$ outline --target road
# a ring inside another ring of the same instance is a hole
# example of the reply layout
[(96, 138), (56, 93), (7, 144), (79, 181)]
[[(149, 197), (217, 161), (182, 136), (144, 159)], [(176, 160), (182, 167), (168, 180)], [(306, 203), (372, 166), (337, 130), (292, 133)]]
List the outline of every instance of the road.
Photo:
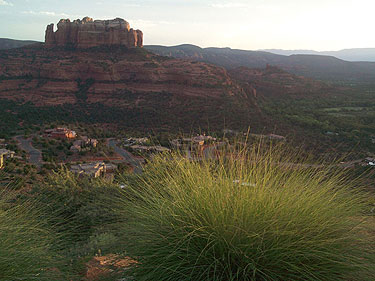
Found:
[(124, 162), (131, 165), (134, 169), (134, 173), (137, 174), (143, 173), (142, 172), (142, 166), (139, 160), (135, 158), (134, 157), (132, 154), (117, 145), (117, 140), (113, 139), (109, 139), (108, 142), (108, 146), (114, 149), (114, 152), (120, 155), (124, 158)]
[(31, 163), (39, 168), (42, 166), (42, 155), (41, 151), (38, 150), (33, 147), (30, 139), (26, 139), (22, 136), (16, 136), (15, 138), (18, 142), (21, 149), (26, 151), (28, 154), (30, 163)]

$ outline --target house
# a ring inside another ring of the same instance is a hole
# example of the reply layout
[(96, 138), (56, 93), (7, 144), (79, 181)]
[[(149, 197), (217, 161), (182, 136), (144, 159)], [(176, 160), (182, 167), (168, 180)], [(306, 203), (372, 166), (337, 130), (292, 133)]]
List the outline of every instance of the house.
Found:
[(371, 166), (375, 166), (375, 158), (369, 157), (365, 158), (365, 161), (366, 165)]
[(15, 154), (15, 153), (16, 152), (5, 149), (0, 149), (0, 169), (4, 167), (4, 158), (13, 158)]
[(70, 147), (70, 151), (75, 152), (80, 152), (82, 150), (81, 145), (74, 144)]
[(15, 153), (16, 152), (12, 151), (5, 149), (0, 149), (0, 154), (3, 154), (5, 158), (13, 158), (15, 155)]
[(147, 146), (137, 145), (133, 145), (129, 147), (139, 152), (160, 152), (158, 153), (169, 152), (170, 150), (170, 149), (165, 147), (159, 146)]
[(202, 135), (199, 135), (188, 138), (175, 139), (171, 141), (170, 140), (171, 145), (175, 147), (176, 148), (191, 146), (202, 146), (209, 143), (215, 142), (217, 139), (211, 136)]
[(97, 162), (93, 162), (95, 163), (91, 163), (72, 165), (70, 171), (79, 176), (87, 176), (93, 178), (97, 178), (105, 175), (108, 173), (114, 173), (117, 168), (117, 166), (111, 163)]
[(125, 138), (124, 143), (125, 146), (140, 145), (141, 145), (145, 144), (149, 142), (149, 138), (145, 137), (141, 138), (135, 138), (131, 137), (129, 138)]
[(95, 148), (97, 146), (98, 142), (96, 139), (91, 139), (86, 136), (82, 136), (81, 139), (74, 141), (72, 146), (70, 148), (71, 151), (76, 152), (82, 151), (85, 148), (89, 147), (93, 147)]
[(86, 136), (82, 136), (81, 139), (83, 143), (82, 142), (81, 146), (90, 146), (95, 148), (98, 144), (98, 140), (89, 138)]
[(102, 176), (104, 176), (106, 172), (106, 164), (103, 162), (99, 162), (95, 163), (91, 163), (83, 164), (72, 165), (70, 171), (79, 176), (86, 176), (90, 177), (95, 178)]
[(170, 152), (171, 150), (169, 148), (161, 146), (154, 146), (153, 149), (157, 152), (161, 153), (166, 152)]
[(216, 138), (215, 138), (211, 136), (206, 136), (205, 134), (203, 135), (198, 135), (194, 137), (193, 137), (190, 139), (193, 144), (195, 144), (202, 145), (208, 143), (206, 142), (211, 142), (216, 141)]
[(371, 157), (367, 157), (366, 159), (365, 157), (364, 163), (366, 166), (370, 166), (374, 167), (375, 165), (375, 158)]
[(76, 132), (67, 128), (64, 128), (60, 127), (58, 128), (45, 130), (45, 132), (48, 136), (49, 137), (56, 139), (72, 139), (76, 138), (77, 135)]

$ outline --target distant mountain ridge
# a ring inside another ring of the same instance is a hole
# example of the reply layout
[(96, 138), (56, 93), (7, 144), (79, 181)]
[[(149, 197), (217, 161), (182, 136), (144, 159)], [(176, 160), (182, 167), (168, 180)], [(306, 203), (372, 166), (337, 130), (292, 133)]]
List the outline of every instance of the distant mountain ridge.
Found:
[(29, 45), (37, 43), (41, 43), (40, 42), (31, 40), (17, 40), (5, 38), (0, 38), (0, 50), (10, 49), (23, 47)]
[(358, 82), (364, 82), (371, 83), (375, 82), (375, 62), (350, 62), (339, 59), (333, 56), (313, 55), (294, 55), (288, 56), (275, 54), (263, 51), (249, 51), (226, 48), (202, 48), (193, 45), (186, 44), (182, 45), (169, 47), (154, 45), (145, 46), (146, 49), (159, 55), (205, 62), (215, 64), (224, 67), (229, 70), (240, 67), (257, 68), (264, 68), (268, 65), (274, 65), (294, 74), (304, 76), (315, 79), (331, 81)]
[[(256, 50), (256, 52), (263, 52), (286, 56), (295, 55), (316, 55), (333, 56), (339, 59), (352, 62), (375, 62), (375, 48), (353, 48), (349, 49), (344, 49), (337, 51), (328, 51), (302, 50), (297, 49), (295, 50), (273, 49), (266, 49)], [(18, 40), (6, 38), (0, 38), (0, 49), (9, 49), (21, 47), (36, 43), (40, 43), (39, 41), (29, 40)], [(185, 50), (189, 49), (203, 50), (200, 47), (188, 44), (180, 45)], [(146, 47), (154, 47), (159, 45), (150, 45)], [(221, 49), (219, 48), (205, 48), (208, 49)], [(231, 49), (229, 48), (222, 48), (225, 49)], [(250, 51), (242, 50), (248, 52)]]
[[(144, 48), (158, 55), (204, 62), (213, 64), (224, 67), (229, 70), (240, 67), (257, 68), (264, 68), (268, 65), (273, 65), (281, 68), (295, 75), (300, 75), (319, 80), (336, 81), (354, 83), (360, 82), (375, 83), (375, 62), (367, 62), (361, 61), (353, 62), (340, 59), (332, 55), (341, 56), (348, 56), (360, 58), (366, 52), (370, 55), (374, 51), (374, 61), (375, 61), (375, 49), (350, 49), (337, 52), (328, 52), (324, 55), (318, 52), (306, 50), (294, 51), (273, 50), (263, 51), (250, 51), (226, 48), (201, 48), (197, 46), (189, 44), (169, 47), (155, 45), (149, 45)], [(40, 43), (36, 41), (25, 41), (0, 38), (0, 49), (8, 49), (17, 48), (31, 44)], [(356, 50), (362, 50), (362, 53), (356, 53)], [(299, 54), (304, 52), (312, 54)], [(289, 55), (295, 52), (297, 54)], [(281, 54), (274, 54), (277, 52)]]
[(303, 50), (289, 50), (275, 49), (271, 49), (259, 50), (269, 52), (274, 54), (290, 56), (291, 55), (320, 55), (333, 56), (339, 59), (354, 62), (360, 62), (358, 61), (367, 62), (375, 62), (375, 48), (354, 48), (350, 49), (345, 49), (337, 51), (325, 51)]

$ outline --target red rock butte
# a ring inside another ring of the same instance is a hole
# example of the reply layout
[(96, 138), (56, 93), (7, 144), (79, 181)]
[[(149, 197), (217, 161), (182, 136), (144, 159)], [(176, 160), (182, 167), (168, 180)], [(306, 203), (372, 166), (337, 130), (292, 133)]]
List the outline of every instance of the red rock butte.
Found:
[(88, 17), (86, 17), (81, 20), (77, 19), (72, 22), (68, 19), (61, 19), (57, 25), (57, 31), (54, 33), (54, 23), (47, 26), (45, 37), (45, 47), (69, 46), (79, 48), (87, 48), (105, 45), (107, 46), (120, 45), (130, 48), (139, 47), (143, 47), (143, 35), (142, 31), (132, 29), (126, 20), (119, 18), (111, 20), (94, 20)]

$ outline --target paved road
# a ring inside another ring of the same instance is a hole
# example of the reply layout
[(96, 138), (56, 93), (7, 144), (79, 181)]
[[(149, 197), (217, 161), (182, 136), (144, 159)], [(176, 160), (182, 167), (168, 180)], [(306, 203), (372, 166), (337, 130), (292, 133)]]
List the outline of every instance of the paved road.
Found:
[(42, 166), (42, 155), (41, 151), (38, 150), (33, 147), (30, 139), (25, 139), (24, 137), (20, 136), (16, 136), (15, 138), (19, 143), (20, 148), (28, 153), (30, 163), (31, 163), (39, 168)]
[(139, 160), (135, 158), (134, 157), (132, 154), (117, 145), (117, 141), (114, 139), (109, 139), (108, 142), (108, 146), (113, 148), (115, 152), (116, 153), (120, 155), (124, 158), (124, 162), (128, 163), (129, 164), (134, 168), (134, 172), (135, 174), (139, 174), (142, 173), (142, 166)]

